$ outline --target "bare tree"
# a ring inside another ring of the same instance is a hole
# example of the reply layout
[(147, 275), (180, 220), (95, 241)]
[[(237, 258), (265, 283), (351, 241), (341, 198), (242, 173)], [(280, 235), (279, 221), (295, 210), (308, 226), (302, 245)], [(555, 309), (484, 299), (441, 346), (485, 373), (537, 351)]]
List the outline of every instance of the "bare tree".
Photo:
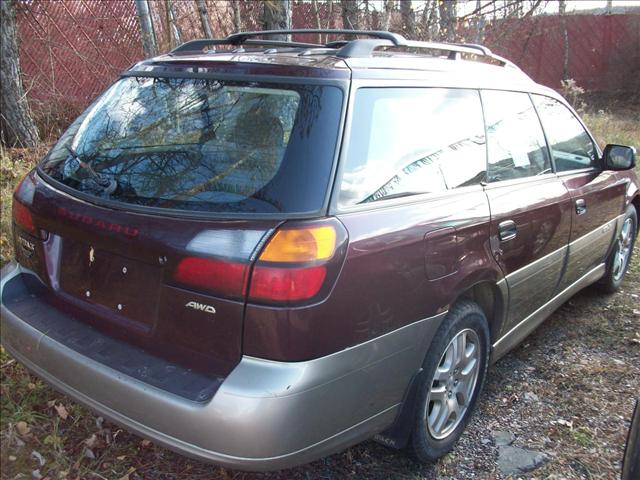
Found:
[(200, 18), (202, 29), (204, 34), (206, 38), (213, 38), (213, 33), (209, 21), (207, 9), (206, 0), (196, 0), (198, 10)]
[(449, 42), (455, 41), (456, 31), (456, 2), (451, 0), (446, 0), (439, 3), (440, 31), (440, 38)]
[(236, 31), (237, 32), (242, 31), (242, 20), (240, 6), (240, 0), (233, 0), (233, 9), (234, 27)]
[(13, 0), (0, 1), (0, 98), (0, 139), (4, 145), (27, 147), (33, 146), (38, 142), (39, 138), (38, 132), (32, 119), (22, 82), (17, 39), (15, 5)]
[(357, 0), (341, 0), (343, 27), (343, 28), (356, 30), (359, 29), (358, 6)]
[(165, 9), (167, 20), (168, 30), (170, 38), (170, 43), (175, 46), (182, 44), (182, 36), (181, 29), (177, 22), (174, 8), (172, 0), (165, 0)]
[[(291, 29), (292, 14), (291, 0), (264, 0), (263, 5), (263, 26), (265, 30), (274, 30)], [(281, 35), (275, 35), (271, 38), (285, 41), (289, 39), (288, 35), (285, 34)]]
[(143, 48), (143, 53), (145, 58), (154, 57), (157, 53), (157, 46), (147, 0), (135, 0), (136, 9), (140, 24), (141, 32), (141, 37)]
[(415, 35), (415, 12), (413, 11), (412, 4), (411, 0), (400, 0), (400, 7), (402, 22), (402, 29), (404, 34), (410, 38), (413, 38)]

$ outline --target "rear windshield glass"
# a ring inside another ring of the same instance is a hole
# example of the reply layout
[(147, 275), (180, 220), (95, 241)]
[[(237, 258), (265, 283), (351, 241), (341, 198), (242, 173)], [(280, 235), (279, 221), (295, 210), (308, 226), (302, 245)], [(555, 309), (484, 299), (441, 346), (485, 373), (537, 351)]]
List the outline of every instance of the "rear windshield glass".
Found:
[(214, 212), (270, 213), (303, 213), (319, 211), (327, 191), (339, 128), (342, 94), (339, 88), (330, 86), (247, 83), (204, 79), (127, 77), (117, 82), (94, 103), (67, 131), (41, 164), (41, 170), (54, 179), (76, 190), (107, 200), (152, 207)]

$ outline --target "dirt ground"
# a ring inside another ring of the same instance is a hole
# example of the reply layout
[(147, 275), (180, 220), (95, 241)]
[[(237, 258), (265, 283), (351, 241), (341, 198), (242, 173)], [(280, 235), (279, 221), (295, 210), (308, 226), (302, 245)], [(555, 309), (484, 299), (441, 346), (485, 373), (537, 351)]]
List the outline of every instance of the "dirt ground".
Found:
[[(392, 450), (372, 442), (365, 442), (346, 451), (293, 470), (257, 475), (230, 471), (181, 457), (106, 422), (53, 390), (28, 373), (5, 352), (1, 350), (0, 478), (5, 479), (170, 479), (418, 479), (446, 478), (457, 479), (504, 479), (498, 468), (498, 450), (492, 432), (501, 431), (514, 435), (513, 445), (544, 453), (547, 460), (536, 469), (516, 478), (592, 479), (619, 478), (625, 437), (635, 398), (640, 396), (640, 251), (636, 246), (635, 257), (621, 292), (606, 296), (592, 287), (578, 294), (562, 307), (522, 344), (490, 369), (486, 386), (469, 427), (454, 450), (434, 465), (418, 465), (402, 452)], [(634, 109), (621, 115), (595, 111), (584, 116), (601, 143), (631, 143), (640, 146), (640, 114)], [(28, 152), (6, 152), (2, 153), (2, 236), (0, 240), (3, 264), (11, 257), (9, 204), (12, 187), (33, 161)]]

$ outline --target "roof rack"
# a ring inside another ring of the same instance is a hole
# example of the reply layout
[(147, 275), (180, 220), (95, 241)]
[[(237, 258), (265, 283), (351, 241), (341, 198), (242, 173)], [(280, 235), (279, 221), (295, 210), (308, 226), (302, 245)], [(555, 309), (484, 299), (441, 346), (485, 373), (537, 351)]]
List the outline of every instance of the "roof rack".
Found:
[[(481, 45), (470, 44), (410, 41), (399, 34), (387, 31), (350, 30), (346, 29), (291, 29), (287, 30), (276, 30), (241, 32), (232, 34), (223, 39), (205, 39), (189, 41), (172, 50), (170, 55), (200, 52), (206, 47), (214, 47), (224, 45), (238, 46), (247, 45), (256, 45), (274, 47), (285, 47), (311, 49), (315, 48), (332, 49), (336, 50), (335, 56), (342, 58), (355, 58), (370, 57), (376, 49), (383, 47), (435, 50), (448, 52), (448, 58), (454, 60), (460, 59), (460, 54), (470, 54), (488, 58), (504, 66), (519, 69), (516, 65), (500, 56), (493, 54), (490, 49)], [(344, 40), (334, 41), (324, 44), (262, 39), (256, 39), (256, 37), (299, 34), (328, 34), (373, 37), (366, 39)]]

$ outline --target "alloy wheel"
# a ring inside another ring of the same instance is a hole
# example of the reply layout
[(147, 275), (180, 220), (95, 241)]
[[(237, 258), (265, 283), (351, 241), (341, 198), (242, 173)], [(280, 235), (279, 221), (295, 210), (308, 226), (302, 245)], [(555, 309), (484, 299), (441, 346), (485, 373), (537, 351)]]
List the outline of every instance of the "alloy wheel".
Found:
[(624, 222), (617, 241), (618, 243), (618, 247), (615, 253), (613, 264), (613, 277), (615, 281), (619, 281), (624, 274), (631, 254), (631, 250), (633, 242), (634, 229), (633, 228), (633, 218), (627, 218)]
[(480, 365), (480, 342), (477, 333), (471, 329), (466, 329), (461, 331), (451, 340), (441, 358), (434, 375), (427, 400), (426, 421), (430, 435), (437, 440), (445, 438), (454, 431), (464, 417), (469, 407), (477, 382)]

